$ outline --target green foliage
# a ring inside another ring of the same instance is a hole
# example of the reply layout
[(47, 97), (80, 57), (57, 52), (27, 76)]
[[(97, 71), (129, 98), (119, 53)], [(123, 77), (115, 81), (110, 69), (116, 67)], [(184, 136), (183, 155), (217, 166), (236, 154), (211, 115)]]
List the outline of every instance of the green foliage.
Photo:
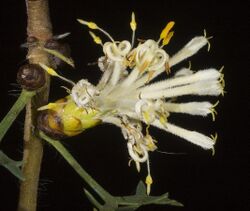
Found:
[(1, 165), (7, 169), (15, 176), (19, 179), (22, 180), (24, 180), (24, 178), (20, 169), (20, 168), (22, 165), (22, 161), (16, 161), (10, 158), (4, 153), (0, 150), (0, 165)]
[[(14, 121), (30, 99), (36, 94), (34, 93), (36, 92), (23, 90), (21, 94), (18, 98), (14, 105), (12, 107), (7, 114), (0, 123), (0, 144), (4, 136)], [(20, 180), (24, 180), (20, 168), (22, 164), (22, 161), (17, 161), (13, 160), (6, 155), (5, 153), (0, 150), (0, 165), (1, 165), (7, 169), (15, 176)]]
[[(87, 189), (84, 189), (85, 194), (90, 201), (98, 210), (103, 211), (132, 211), (137, 209), (142, 206), (152, 204), (162, 205), (183, 206), (181, 203), (176, 201), (169, 198), (168, 193), (163, 194), (160, 196), (150, 196), (146, 194), (146, 188), (142, 181), (140, 181), (137, 187), (135, 195), (123, 196), (113, 196), (109, 193), (88, 174), (74, 158), (68, 151), (60, 142), (61, 141), (54, 140), (44, 134), (44, 133), (40, 132), (40, 136), (54, 147), (80, 176), (91, 188), (95, 194), (90, 193)], [(98, 201), (97, 197), (102, 200), (102, 202)], [(95, 195), (98, 197), (93, 196)]]
[(100, 211), (107, 211), (105, 210), (114, 211), (133, 211), (138, 209), (139, 207), (151, 204), (162, 205), (183, 206), (181, 203), (168, 197), (168, 193), (166, 193), (160, 196), (148, 196), (146, 193), (146, 188), (143, 182), (141, 181), (140, 181), (137, 186), (136, 194), (134, 195), (118, 197), (113, 196), (113, 199), (110, 201), (104, 201), (104, 205), (100, 204), (94, 197), (94, 196), (89, 193), (86, 189), (84, 190), (86, 195), (93, 205)]

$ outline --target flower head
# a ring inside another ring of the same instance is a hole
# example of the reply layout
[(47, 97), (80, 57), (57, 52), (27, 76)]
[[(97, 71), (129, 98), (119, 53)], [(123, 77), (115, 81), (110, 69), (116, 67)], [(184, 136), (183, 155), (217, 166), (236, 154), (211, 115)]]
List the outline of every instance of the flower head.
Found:
[[(223, 93), (224, 85), (223, 74), (219, 70), (212, 68), (196, 71), (194, 71), (189, 68), (183, 68), (176, 72), (171, 79), (168, 74), (171, 67), (195, 54), (203, 47), (208, 44), (208, 39), (205, 35), (195, 37), (185, 45), (182, 49), (172, 56), (171, 56), (163, 49), (169, 42), (174, 33), (170, 30), (175, 26), (173, 21), (168, 23), (161, 33), (158, 42), (151, 39), (141, 41), (135, 46), (135, 32), (137, 26), (133, 12), (130, 25), (132, 30), (132, 41), (125, 40), (121, 41), (115, 41), (108, 33), (93, 22), (89, 22), (78, 19), (78, 21), (93, 30), (98, 30), (106, 35), (110, 40), (103, 43), (101, 39), (92, 32), (90, 34), (96, 43), (102, 46), (104, 55), (99, 58), (98, 65), (103, 74), (97, 85), (94, 85), (84, 79), (77, 82), (71, 90), (69, 98), (73, 101), (76, 107), (84, 109), (84, 111), (92, 109), (96, 112), (93, 118), (99, 119), (104, 123), (110, 123), (118, 126), (127, 142), (127, 146), (129, 155), (136, 165), (139, 172), (141, 163), (147, 163), (148, 175), (146, 179), (148, 194), (150, 191), (150, 187), (153, 181), (150, 174), (149, 159), (149, 153), (157, 149), (157, 142), (149, 133), (149, 126), (153, 126), (182, 138), (205, 149), (213, 149), (215, 142), (215, 137), (210, 137), (195, 131), (191, 131), (180, 127), (173, 124), (168, 121), (168, 117), (173, 113), (185, 113), (191, 115), (208, 116), (210, 113), (214, 119), (216, 112), (213, 104), (207, 101), (179, 103), (172, 101), (178, 97), (187, 95), (210, 96), (217, 96)], [(155, 82), (150, 82), (159, 75), (167, 72), (167, 78), (163, 80)], [(143, 124), (147, 125), (145, 135), (143, 132)]]

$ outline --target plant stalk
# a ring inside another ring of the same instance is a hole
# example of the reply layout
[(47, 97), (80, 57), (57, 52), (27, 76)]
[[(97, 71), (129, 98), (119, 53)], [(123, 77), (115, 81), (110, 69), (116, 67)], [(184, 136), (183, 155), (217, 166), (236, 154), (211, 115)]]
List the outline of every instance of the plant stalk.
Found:
[[(43, 145), (41, 140), (35, 135), (34, 130), (36, 124), (37, 108), (47, 103), (48, 99), (49, 89), (49, 79), (47, 75), (46, 84), (31, 100), (26, 106), (26, 110), (24, 132), (24, 139), (23, 162), (22, 170), (25, 181), (21, 182), (18, 206), (17, 211), (35, 211), (37, 207), (37, 202), (38, 186), (40, 170), (43, 153)], [(52, 28), (49, 15), (49, 9), (47, 0), (26, 0), (27, 14), (27, 37), (35, 37), (39, 41), (40, 45), (52, 37)], [(27, 58), (30, 64), (34, 64), (43, 63), (48, 65), (48, 56), (46, 52), (42, 50), (35, 46), (30, 46), (28, 50)]]

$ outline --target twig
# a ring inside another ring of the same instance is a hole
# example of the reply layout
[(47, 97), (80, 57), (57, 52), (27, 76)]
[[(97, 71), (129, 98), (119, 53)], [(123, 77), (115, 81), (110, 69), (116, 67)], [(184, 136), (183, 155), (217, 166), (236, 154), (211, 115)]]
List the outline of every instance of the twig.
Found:
[[(23, 166), (22, 170), (25, 178), (25, 181), (21, 183), (18, 207), (18, 211), (35, 211), (37, 206), (37, 194), (40, 169), (43, 152), (43, 146), (41, 141), (39, 138), (35, 137), (33, 132), (32, 127), (35, 126), (36, 112), (37, 108), (46, 103), (48, 98), (49, 88), (49, 82), (47, 77), (47, 83), (39, 93), (33, 98), (31, 102), (27, 104), (26, 109), (25, 123), (24, 132), (24, 141), (23, 162)], [(52, 29), (49, 16), (48, 1), (46, 0), (26, 0), (27, 13), (28, 19), (27, 33), (28, 37), (33, 37), (37, 38), (40, 42), (44, 42), (52, 37)], [(40, 63), (48, 64), (48, 58), (47, 53), (37, 47), (29, 47), (27, 58), (29, 61), (29, 63), (36, 64)]]

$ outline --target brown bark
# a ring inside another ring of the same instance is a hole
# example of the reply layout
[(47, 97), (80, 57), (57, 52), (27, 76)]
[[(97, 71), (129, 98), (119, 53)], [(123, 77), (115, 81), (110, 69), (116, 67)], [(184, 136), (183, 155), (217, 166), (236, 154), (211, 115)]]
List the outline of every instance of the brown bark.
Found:
[[(47, 75), (46, 85), (37, 94), (26, 106), (26, 111), (24, 133), (24, 142), (23, 161), (24, 163), (22, 169), (25, 181), (21, 183), (20, 187), (20, 191), (18, 207), (17, 211), (35, 211), (37, 207), (37, 202), (38, 186), (40, 170), (43, 154), (43, 145), (41, 140), (35, 135), (34, 130), (36, 123), (36, 118), (37, 108), (47, 103), (48, 99), (49, 87), (49, 79)], [(27, 22), (27, 36), (37, 38), (40, 43), (44, 42), (48, 39), (52, 37), (52, 27), (50, 21), (49, 15), (48, 0), (26, 0), (27, 14), (28, 21)], [(36, 47), (30, 47), (28, 51), (27, 58), (30, 61), (28, 62), (36, 64), (40, 62), (48, 65), (48, 58), (47, 54), (43, 51)]]

